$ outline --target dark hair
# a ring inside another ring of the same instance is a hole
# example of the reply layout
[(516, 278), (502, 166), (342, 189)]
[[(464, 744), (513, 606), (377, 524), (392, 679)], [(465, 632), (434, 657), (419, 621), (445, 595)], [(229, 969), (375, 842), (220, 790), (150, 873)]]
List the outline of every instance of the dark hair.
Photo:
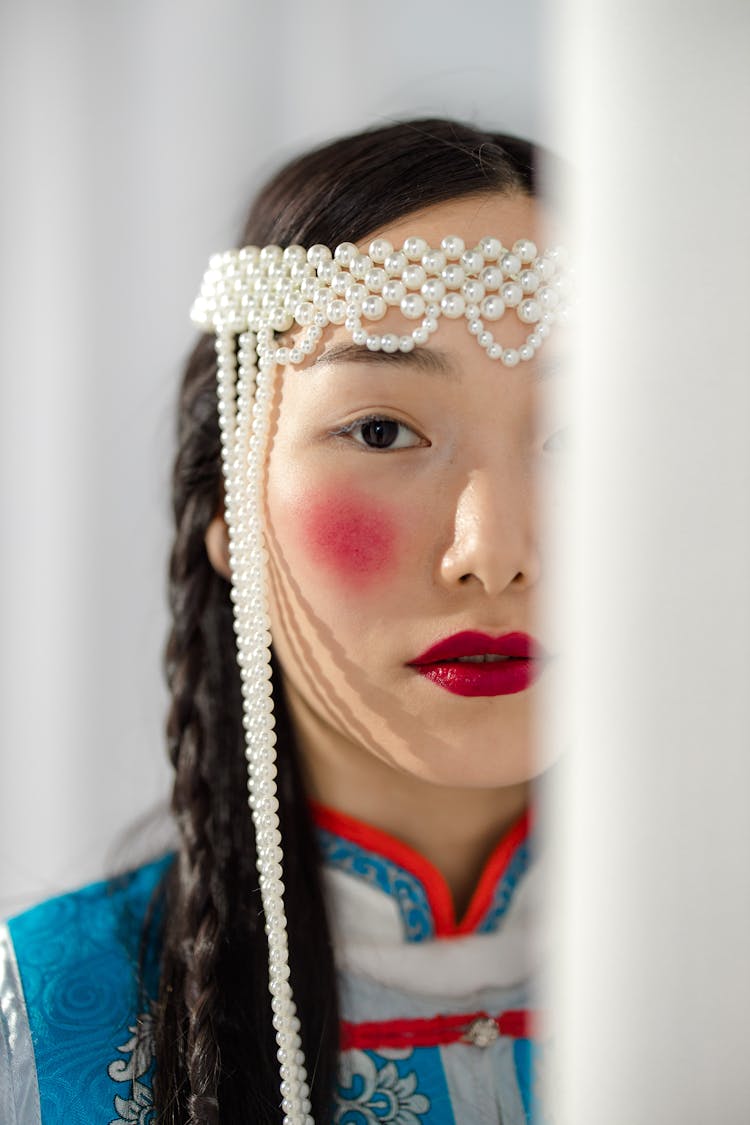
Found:
[[(212, 569), (204, 545), (205, 530), (222, 505), (221, 459), (216, 403), (213, 339), (202, 337), (188, 361), (180, 396), (178, 448), (173, 477), (175, 536), (170, 568), (170, 596), (173, 624), (165, 658), (172, 699), (168, 722), (168, 746), (175, 773), (172, 807), (179, 831), (178, 852), (156, 899), (162, 916), (159, 996), (155, 1011), (155, 1102), (160, 1123), (277, 1122), (281, 1120), (278, 1068), (268, 989), (267, 948), (255, 861), (254, 833), (246, 799), (246, 777), (240, 691), (228, 584)], [(424, 119), (380, 127), (327, 144), (290, 162), (261, 189), (249, 214), (240, 244), (329, 244), (358, 240), (404, 215), (448, 199), (472, 195), (536, 193), (536, 150), (525, 141), (445, 120)], [(276, 673), (274, 687), (277, 732), (279, 814), (286, 862), (284, 874), (292, 985), (300, 1018), (314, 1116), (320, 1124), (331, 1120), (338, 1054), (338, 1015), (335, 971), (320, 876), (317, 844), (301, 779), (294, 736)]]

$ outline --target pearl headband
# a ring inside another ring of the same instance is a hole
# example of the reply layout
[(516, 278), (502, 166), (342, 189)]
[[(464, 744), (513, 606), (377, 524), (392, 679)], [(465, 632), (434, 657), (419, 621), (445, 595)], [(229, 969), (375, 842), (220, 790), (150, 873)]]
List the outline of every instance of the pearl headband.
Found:
[[(467, 320), (469, 330), (490, 357), (510, 367), (531, 359), (548, 335), (553, 324), (567, 315), (568, 277), (564, 269), (565, 251), (560, 247), (538, 254), (534, 242), (521, 238), (508, 251), (496, 237), (483, 237), (476, 248), (467, 250), (461, 237), (447, 236), (436, 250), (419, 237), (408, 237), (398, 251), (384, 238), (373, 239), (366, 255), (351, 243), (342, 243), (332, 252), (327, 246), (249, 247), (213, 256), (191, 314), (194, 323), (208, 331), (237, 333), (249, 328), (258, 333), (259, 359), (272, 358), (277, 364), (300, 364), (314, 351), (326, 325), (345, 325), (355, 343), (374, 351), (408, 351), (427, 342), (442, 317)], [(485, 323), (499, 321), (509, 308), (531, 331), (521, 347), (502, 347)], [(422, 322), (407, 334), (372, 332), (364, 328), (363, 321), (378, 322), (391, 307), (398, 307), (406, 320)], [(305, 330), (299, 343), (292, 348), (277, 344), (272, 333), (290, 331), (296, 324)]]
[[(257, 866), (269, 948), (269, 987), (277, 1044), (284, 1125), (313, 1125), (299, 1023), (290, 985), (282, 866), (283, 860), (276, 791), (275, 735), (271, 678), (271, 640), (263, 524), (264, 479), (274, 370), (276, 365), (301, 364), (314, 352), (327, 325), (344, 325), (355, 342), (373, 351), (408, 352), (428, 342), (442, 318), (467, 318), (469, 331), (490, 357), (510, 367), (531, 359), (557, 322), (566, 318), (569, 282), (562, 247), (538, 254), (534, 242), (520, 238), (509, 251), (494, 237), (485, 237), (470, 251), (459, 237), (447, 236), (435, 250), (419, 237), (408, 237), (399, 251), (383, 238), (373, 240), (366, 255), (350, 242), (339, 245), (333, 253), (326, 246), (249, 247), (212, 256), (191, 315), (195, 324), (216, 335), (218, 406), (237, 652), (242, 685), (249, 801), (256, 834)], [(511, 308), (521, 322), (534, 328), (519, 348), (504, 348), (484, 325), (499, 319)], [(367, 332), (361, 321), (378, 322), (390, 307), (399, 307), (404, 318), (422, 322), (407, 334)], [(304, 330), (300, 342), (291, 347), (278, 343), (273, 333), (289, 331), (296, 324)]]

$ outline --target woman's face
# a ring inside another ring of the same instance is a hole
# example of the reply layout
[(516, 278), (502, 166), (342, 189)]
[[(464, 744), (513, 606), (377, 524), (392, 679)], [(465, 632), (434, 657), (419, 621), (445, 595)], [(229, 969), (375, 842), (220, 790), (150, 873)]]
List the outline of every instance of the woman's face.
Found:
[[(273, 640), (292, 713), (308, 744), (347, 743), (417, 777), (451, 786), (492, 787), (520, 783), (540, 772), (535, 743), (540, 701), (550, 682), (549, 660), (535, 660), (536, 680), (521, 690), (497, 692), (498, 676), (463, 660), (456, 676), (412, 663), (439, 641), (470, 630), (496, 638), (523, 631), (553, 654), (538, 617), (547, 560), (537, 509), (541, 486), (548, 490), (560, 455), (552, 438), (565, 421), (551, 416), (538, 376), (553, 362), (558, 328), (532, 361), (510, 368), (488, 358), (462, 320), (443, 319), (429, 343), (408, 354), (386, 354), (355, 347), (346, 328), (329, 326), (316, 353), (300, 366), (277, 369), (267, 480), (266, 507)], [(397, 246), (414, 233), (436, 247), (447, 234), (460, 235), (470, 247), (490, 233), (508, 246), (522, 236), (548, 246), (537, 204), (527, 197), (493, 197), (445, 202), (376, 231), (359, 244), (363, 250), (377, 234)], [(529, 331), (509, 310), (493, 328), (503, 346), (519, 346)], [(399, 309), (390, 309), (375, 331), (410, 331)]]

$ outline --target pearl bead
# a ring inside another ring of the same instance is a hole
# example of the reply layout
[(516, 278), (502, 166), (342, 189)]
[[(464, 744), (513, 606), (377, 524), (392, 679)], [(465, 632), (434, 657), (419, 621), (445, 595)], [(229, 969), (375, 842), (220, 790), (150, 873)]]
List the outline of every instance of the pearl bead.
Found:
[(399, 337), (396, 335), (391, 333), (382, 335), (381, 342), (382, 350), (387, 353), (394, 353), (399, 350)]
[(502, 355), (502, 350), (501, 346), (496, 343), (492, 343), (487, 350), (488, 358), (495, 359), (500, 359)]
[(343, 300), (333, 300), (328, 306), (328, 319), (333, 324), (343, 324), (346, 318), (346, 302)]
[(388, 256), (393, 253), (393, 245), (386, 239), (379, 238), (372, 241), (369, 246), (368, 251), (370, 257), (374, 263), (382, 264)]
[(428, 250), (422, 257), (422, 264), (428, 274), (438, 274), (445, 268), (446, 262), (446, 258), (445, 253), (441, 250)]
[(454, 319), (463, 316), (465, 309), (465, 301), (462, 295), (456, 292), (452, 292), (444, 296), (440, 302), (442, 311), (447, 318)]
[(368, 270), (363, 279), (366, 287), (370, 292), (376, 293), (381, 292), (388, 279), (388, 276), (384, 269), (378, 267)]
[(440, 301), (445, 294), (446, 290), (446, 286), (442, 280), (438, 278), (429, 278), (421, 288), (421, 293), (426, 301)]
[(441, 243), (441, 248), (444, 252), (448, 260), (458, 260), (464, 252), (465, 248), (465, 243), (459, 236), (452, 235), (444, 237)]
[(540, 282), (540, 278), (538, 274), (535, 270), (528, 269), (521, 271), (519, 277), (519, 282), (524, 293), (533, 293), (538, 289)]
[(296, 244), (292, 244), (283, 249), (282, 256), (282, 260), (291, 263), (302, 263), (307, 261), (307, 253), (304, 248)]
[(408, 353), (414, 350), (415, 342), (411, 335), (404, 335), (399, 337), (399, 349), (401, 352)]
[(531, 240), (525, 239), (518, 239), (513, 246), (513, 251), (519, 258), (521, 262), (525, 264), (533, 261), (537, 254), (537, 247)]
[(507, 276), (513, 276), (517, 275), (521, 268), (521, 263), (520, 259), (516, 254), (510, 253), (505, 253), (500, 260), (500, 266), (503, 272)]
[(314, 316), (314, 307), (312, 303), (308, 302), (304, 302), (297, 305), (294, 314), (294, 318), (300, 326), (306, 326), (311, 324)]
[(350, 242), (345, 242), (340, 244), (335, 248), (334, 255), (334, 260), (341, 266), (348, 268), (354, 257), (359, 253), (357, 246)]
[(409, 261), (415, 262), (420, 261), (428, 249), (428, 243), (422, 238), (410, 236), (406, 238), (403, 244), (403, 251)]
[(400, 302), (401, 311), (407, 319), (417, 319), (421, 317), (425, 310), (425, 303), (423, 298), (418, 294), (409, 293)]
[(352, 284), (351, 278), (348, 272), (341, 271), (335, 274), (331, 281), (331, 287), (336, 294), (342, 296), (344, 295), (346, 291)]
[(362, 346), (366, 344), (368, 334), (363, 328), (358, 328), (352, 334), (352, 339), (355, 344)]
[(465, 281), (462, 287), (462, 293), (468, 302), (477, 303), (482, 300), (485, 294), (485, 288), (481, 281), (474, 279), (470, 279)]
[(407, 264), (407, 259), (404, 253), (400, 251), (396, 251), (386, 257), (384, 264), (384, 268), (389, 277), (400, 277)]
[(459, 289), (462, 285), (465, 279), (465, 271), (460, 265), (454, 264), (449, 264), (442, 270), (441, 277), (448, 289)]
[(486, 290), (498, 290), (503, 280), (502, 271), (496, 267), (489, 266), (483, 269), (480, 275), (480, 279)]
[(462, 255), (460, 261), (467, 274), (476, 276), (480, 273), (485, 263), (483, 254), (478, 250), (467, 250)]
[(501, 295), (506, 307), (514, 307), (518, 305), (522, 299), (523, 294), (520, 285), (515, 282), (506, 282), (501, 289)]
[(324, 262), (332, 258), (331, 250), (327, 246), (320, 244), (315, 244), (307, 250), (307, 259), (309, 263), (315, 267), (319, 267)]
[(405, 285), (402, 281), (391, 279), (384, 284), (382, 290), (382, 298), (387, 305), (400, 305), (406, 294), (406, 289)]
[(426, 280), (426, 273), (422, 265), (410, 264), (403, 270), (402, 277), (403, 282), (407, 289), (414, 290), (419, 290)]
[(379, 351), (381, 348), (381, 336), (373, 334), (366, 337), (366, 347), (371, 351)]
[(352, 276), (358, 280), (363, 279), (373, 265), (371, 258), (367, 255), (361, 254), (357, 254), (353, 257), (349, 266), (349, 270)]
[(491, 237), (486, 237), (481, 240), (479, 244), (479, 249), (487, 261), (496, 261), (500, 255), (503, 249), (501, 242), (495, 238)]
[(518, 350), (510, 348), (503, 351), (501, 358), (504, 365), (507, 366), (512, 367), (517, 365), (520, 358)]
[(520, 359), (523, 361), (528, 361), (532, 359), (535, 353), (535, 349), (527, 342), (518, 349)]
[(420, 326), (412, 331), (412, 337), (415, 344), (419, 345), (423, 345), (427, 343), (429, 339), (429, 332), (424, 326)]
[(379, 320), (385, 315), (386, 309), (386, 302), (381, 296), (375, 295), (366, 298), (362, 304), (362, 313), (368, 320)]
[(480, 305), (481, 315), (488, 320), (495, 321), (500, 319), (503, 315), (505, 311), (505, 303), (501, 296), (495, 295), (491, 295), (483, 299)]
[(536, 300), (528, 299), (521, 302), (518, 308), (518, 317), (525, 323), (534, 323), (540, 319), (541, 311), (539, 303)]

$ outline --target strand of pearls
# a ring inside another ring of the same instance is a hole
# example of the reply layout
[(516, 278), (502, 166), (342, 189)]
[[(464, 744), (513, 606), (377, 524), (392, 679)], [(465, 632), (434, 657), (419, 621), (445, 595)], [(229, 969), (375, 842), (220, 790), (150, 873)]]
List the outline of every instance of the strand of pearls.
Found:
[(267, 601), (267, 556), (263, 535), (263, 479), (270, 415), (274, 363), (265, 346), (256, 368), (257, 335), (244, 330), (239, 336), (236, 360), (233, 331), (226, 329), (217, 334), (218, 406), (225, 488), (225, 517), (229, 533), (234, 623), (242, 687), (243, 713), (248, 771), (248, 800), (255, 828), (258, 872), (269, 952), (269, 985), (280, 1072), (280, 1088), (284, 1125), (313, 1125), (300, 1028), (291, 989), (284, 901), (283, 860), (276, 791), (275, 738), (271, 677), (270, 628)]
[[(332, 252), (327, 246), (249, 247), (212, 256), (191, 315), (195, 323), (208, 330), (265, 331), (269, 351), (278, 365), (301, 364), (315, 349), (325, 326), (344, 325), (355, 343), (373, 351), (408, 352), (427, 343), (442, 319), (466, 319), (469, 331), (490, 357), (510, 367), (531, 359), (547, 338), (554, 324), (568, 319), (571, 273), (566, 267), (566, 253), (562, 246), (540, 252), (530, 239), (518, 239), (509, 250), (496, 238), (487, 235), (471, 250), (460, 237), (449, 234), (435, 250), (420, 237), (406, 237), (400, 250), (384, 239), (373, 239), (365, 255), (353, 243), (343, 242)], [(531, 330), (520, 348), (503, 347), (489, 325), (500, 320), (509, 310)], [(381, 320), (392, 307), (398, 307), (405, 320), (420, 323), (406, 333), (379, 333), (364, 324)], [(273, 332), (287, 332), (296, 324), (305, 330), (295, 347), (278, 346), (273, 339)]]

